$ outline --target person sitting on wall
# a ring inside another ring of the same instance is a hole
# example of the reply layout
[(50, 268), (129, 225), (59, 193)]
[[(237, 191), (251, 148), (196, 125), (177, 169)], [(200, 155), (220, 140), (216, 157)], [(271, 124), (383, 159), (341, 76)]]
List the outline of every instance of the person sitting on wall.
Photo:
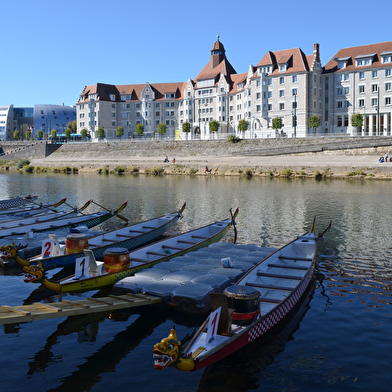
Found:
[(169, 162), (167, 155), (164, 160), (165, 164), (167, 162)]
[(212, 169), (208, 169), (208, 167), (206, 164), (205, 171), (206, 174), (211, 172)]

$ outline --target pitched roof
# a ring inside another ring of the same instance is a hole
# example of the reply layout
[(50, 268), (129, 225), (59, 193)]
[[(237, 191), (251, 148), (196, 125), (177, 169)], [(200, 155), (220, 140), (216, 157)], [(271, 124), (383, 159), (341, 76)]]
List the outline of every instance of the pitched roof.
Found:
[[(329, 61), (325, 66), (323, 73), (344, 72), (362, 69), (374, 68), (382, 66), (381, 59), (381, 55), (392, 51), (392, 41), (387, 42), (361, 46), (352, 47), (341, 49)], [(355, 60), (357, 58), (362, 58), (371, 56), (373, 60), (372, 64), (366, 66), (356, 67)], [(348, 61), (346, 67), (338, 70), (337, 67), (337, 63), (336, 59)]]
[[(120, 101), (120, 95), (130, 95), (132, 100), (139, 101), (141, 98), (141, 94), (146, 85), (147, 84), (121, 85), (113, 85), (99, 83), (89, 86), (85, 86), (78, 101), (81, 102), (81, 97), (85, 96), (84, 102), (88, 102), (90, 94), (97, 94), (96, 101), (110, 101), (110, 94), (116, 94), (116, 101)], [(165, 99), (165, 93), (175, 93), (175, 99), (182, 99), (184, 90), (186, 86), (187, 82), (180, 82), (178, 83), (161, 83), (153, 84), (149, 83), (155, 94), (155, 100)]]
[[(274, 70), (269, 74), (279, 74), (299, 72), (309, 71), (311, 63), (313, 56), (306, 56), (300, 48), (292, 48), (294, 49), (289, 49), (272, 52), (273, 51), (268, 51), (260, 61), (257, 65), (257, 67), (272, 65)], [(284, 63), (288, 64), (287, 70), (284, 72), (279, 71), (278, 65)]]
[(207, 79), (215, 78), (221, 74), (226, 75), (236, 74), (236, 72), (227, 59), (225, 58), (215, 67), (213, 67), (212, 62), (212, 55), (210, 59), (210, 60), (205, 66), (200, 73), (196, 76), (195, 81)]

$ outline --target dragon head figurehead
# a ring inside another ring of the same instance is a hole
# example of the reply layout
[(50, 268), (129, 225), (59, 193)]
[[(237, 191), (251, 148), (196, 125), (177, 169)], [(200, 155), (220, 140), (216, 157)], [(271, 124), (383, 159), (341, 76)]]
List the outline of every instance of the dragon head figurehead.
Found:
[(26, 245), (19, 244), (15, 244), (13, 241), (12, 245), (1, 246), (0, 249), (0, 257), (3, 259), (15, 259), (15, 261), (19, 264), (23, 266), (29, 266), (30, 262), (19, 257), (18, 254), (19, 250), (23, 249), (27, 247), (27, 243)]
[(181, 354), (181, 350), (182, 343), (178, 341), (175, 329), (173, 328), (170, 333), (169, 336), (161, 340), (161, 342), (154, 345), (153, 354), (154, 364), (154, 368), (161, 370), (163, 370), (170, 366), (171, 367), (175, 367), (181, 370), (189, 371), (193, 370), (194, 366), (194, 360), (190, 357), (185, 357)]
[(23, 271), (25, 273), (25, 277), (24, 281), (28, 283), (28, 282), (41, 283), (45, 280), (45, 272), (40, 261), (39, 260), (37, 265), (34, 265), (24, 266)]

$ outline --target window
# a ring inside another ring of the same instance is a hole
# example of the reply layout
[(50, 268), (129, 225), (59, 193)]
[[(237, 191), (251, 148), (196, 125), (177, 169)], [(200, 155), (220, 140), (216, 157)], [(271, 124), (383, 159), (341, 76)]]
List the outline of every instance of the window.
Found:
[(372, 106), (377, 106), (378, 103), (377, 98), (372, 98), (372, 102), (371, 100), (372, 104)]
[(359, 107), (362, 108), (366, 105), (365, 104), (364, 101), (365, 103), (364, 99), (360, 99), (359, 102)]
[(268, 79), (268, 83), (266, 84), (271, 85), (272, 85), (272, 79)]
[(284, 110), (284, 103), (280, 103), (279, 105), (279, 109), (282, 110)]
[(268, 98), (272, 98), (272, 91), (268, 91)]
[(279, 71), (281, 72), (285, 72), (287, 67), (287, 65), (285, 64), (280, 64), (279, 67)]
[(391, 97), (386, 97), (385, 100), (385, 105), (391, 105)]
[(292, 103), (292, 108), (295, 109), (297, 108), (297, 102), (295, 101), (293, 102)]
[(365, 79), (365, 72), (360, 72), (359, 75), (359, 79), (361, 80)]
[(256, 99), (260, 99), (261, 95), (259, 92), (256, 94)]
[(261, 81), (259, 80), (256, 81), (256, 86), (259, 87), (260, 87), (261, 83)]
[(392, 56), (390, 55), (386, 55), (382, 57), (382, 63), (391, 63), (392, 61)]
[(295, 89), (292, 89), (292, 94), (293, 96), (297, 95), (298, 91), (297, 88), (293, 88)]
[(344, 94), (347, 94), (345, 95), (349, 94), (349, 87), (344, 87)]
[(377, 84), (373, 84), (372, 87), (372, 92), (377, 92), (378, 90), (378, 85)]
[(391, 89), (391, 83), (389, 82), (387, 83), (385, 83), (385, 91), (390, 91)]
[(343, 95), (343, 90), (340, 86), (337, 90), (337, 95)]
[(343, 101), (337, 101), (337, 108), (342, 108), (343, 106)]
[(279, 96), (282, 97), (284, 97), (284, 90), (280, 90), (279, 92)]
[(338, 116), (337, 117), (337, 125), (338, 127), (342, 127), (342, 116), (340, 115)]
[(344, 106), (345, 108), (349, 108), (350, 104), (349, 101), (344, 101)]
[(377, 78), (378, 76), (378, 71), (377, 70), (373, 70), (372, 73), (372, 78)]
[(392, 71), (391, 73), (392, 69), (390, 68), (385, 70), (385, 75), (386, 77), (390, 77), (392, 75)]
[(268, 104), (268, 110), (271, 111), (272, 109), (272, 104)]
[(280, 84), (284, 84), (284, 77), (280, 77)]
[(348, 127), (349, 123), (349, 119), (348, 115), (345, 115), (344, 118), (344, 126), (347, 127)]
[(256, 105), (256, 111), (259, 112), (260, 112), (261, 108), (260, 105)]
[(292, 82), (295, 83), (297, 82), (297, 75), (293, 75), (292, 78)]
[(359, 88), (359, 93), (365, 93), (365, 86), (364, 85), (360, 85)]

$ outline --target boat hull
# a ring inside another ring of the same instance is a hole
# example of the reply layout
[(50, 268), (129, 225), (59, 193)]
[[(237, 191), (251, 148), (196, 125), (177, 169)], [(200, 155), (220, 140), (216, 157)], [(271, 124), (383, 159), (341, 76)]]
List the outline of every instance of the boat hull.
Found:
[[(106, 250), (115, 247), (120, 247), (125, 248), (128, 250), (132, 250), (144, 245), (149, 242), (151, 242), (159, 238), (177, 222), (180, 217), (179, 214), (177, 217), (153, 231), (138, 236), (101, 247), (91, 249), (96, 259), (102, 259)], [(74, 253), (50, 258), (50, 260), (46, 259), (40, 260), (42, 265), (45, 269), (63, 267), (73, 266), (77, 258), (85, 256), (83, 252)]]
[[(91, 290), (99, 289), (108, 286), (112, 285), (125, 278), (131, 276), (140, 271), (151, 267), (157, 264), (185, 254), (208, 246), (213, 243), (221, 240), (226, 234), (232, 225), (228, 223), (225, 228), (209, 238), (183, 250), (169, 254), (165, 257), (149, 262), (129, 268), (123, 271), (92, 277), (87, 279), (70, 281), (61, 284), (61, 288), (59, 292), (63, 293), (66, 292), (73, 292)], [(180, 235), (172, 238), (180, 237)], [(132, 259), (132, 253), (131, 256), (131, 261)]]
[(286, 300), (282, 302), (280, 306), (276, 308), (265, 316), (258, 319), (246, 328), (243, 332), (239, 334), (232, 340), (228, 341), (228, 344), (217, 351), (211, 354), (207, 357), (201, 360), (196, 360), (194, 369), (191, 371), (196, 371), (212, 364), (230, 355), (261, 337), (271, 330), (275, 326), (282, 321), (287, 314), (299, 303), (306, 294), (313, 277), (314, 267), (314, 262), (313, 265), (309, 270), (297, 290), (290, 295)]

